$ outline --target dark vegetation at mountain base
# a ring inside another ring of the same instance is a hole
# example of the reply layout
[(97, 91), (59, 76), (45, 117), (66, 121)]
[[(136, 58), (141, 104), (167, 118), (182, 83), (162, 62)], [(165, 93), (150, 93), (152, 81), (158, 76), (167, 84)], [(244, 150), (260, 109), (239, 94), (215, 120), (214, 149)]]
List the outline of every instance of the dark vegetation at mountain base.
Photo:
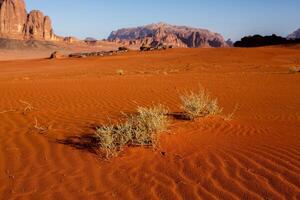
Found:
[(266, 36), (256, 35), (243, 37), (241, 40), (234, 43), (234, 47), (253, 47), (268, 46), (272, 45), (289, 44), (295, 44), (300, 43), (300, 39), (296, 39), (292, 40), (293, 39), (288, 39), (274, 34), (270, 36)]

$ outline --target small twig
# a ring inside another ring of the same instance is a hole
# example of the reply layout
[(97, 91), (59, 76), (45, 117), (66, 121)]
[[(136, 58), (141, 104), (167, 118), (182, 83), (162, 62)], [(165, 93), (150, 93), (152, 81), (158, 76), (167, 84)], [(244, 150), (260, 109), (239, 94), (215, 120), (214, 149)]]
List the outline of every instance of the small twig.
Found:
[(25, 115), (29, 112), (33, 111), (34, 110), (36, 109), (29, 103), (25, 101), (21, 100), (18, 101), (26, 106), (24, 107), (26, 108), (24, 108), (22, 113)]
[(48, 127), (40, 126), (38, 123), (38, 121), (36, 117), (35, 119), (35, 123), (34, 127), (38, 132), (42, 134), (43, 133), (47, 132), (51, 129), (51, 125), (47, 126)]
[(8, 110), (0, 111), (0, 115), (1, 114), (12, 112), (16, 112), (17, 110), (10, 109), (12, 110)]
[(236, 104), (233, 111), (229, 114), (224, 116), (224, 118), (227, 122), (228, 121), (232, 120), (236, 112), (239, 108), (239, 104)]
[(29, 103), (25, 101), (21, 100), (18, 101), (24, 105), (24, 108), (17, 109), (13, 109), (0, 111), (0, 114), (3, 114), (11, 112), (19, 112), (19, 111), (24, 115), (25, 115), (30, 112), (34, 110), (38, 110), (36, 108)]

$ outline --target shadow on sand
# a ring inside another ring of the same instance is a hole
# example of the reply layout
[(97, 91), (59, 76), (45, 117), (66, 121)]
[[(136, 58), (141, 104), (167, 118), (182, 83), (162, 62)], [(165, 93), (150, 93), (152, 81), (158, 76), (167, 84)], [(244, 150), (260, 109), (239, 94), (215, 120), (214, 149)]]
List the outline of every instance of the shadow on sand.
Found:
[(181, 120), (188, 121), (190, 120), (184, 112), (170, 112), (172, 113), (168, 113), (168, 117), (169, 116), (177, 120)]
[(56, 141), (57, 143), (73, 147), (74, 148), (79, 150), (83, 150), (94, 154), (98, 154), (99, 153), (97, 149), (99, 147), (97, 138), (92, 134), (86, 134), (88, 135), (76, 136), (71, 136), (64, 139), (57, 139)]

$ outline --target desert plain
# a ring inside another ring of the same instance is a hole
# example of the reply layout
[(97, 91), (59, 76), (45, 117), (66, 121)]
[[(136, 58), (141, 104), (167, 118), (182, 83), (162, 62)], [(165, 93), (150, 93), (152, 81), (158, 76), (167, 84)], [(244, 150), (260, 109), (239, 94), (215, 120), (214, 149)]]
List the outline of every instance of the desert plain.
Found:
[[(0, 199), (163, 199), (167, 200), (186, 199), (300, 199), (300, 73), (289, 73), (289, 68), (300, 64), (300, 46), (275, 46), (269, 47), (245, 49), (237, 48), (169, 49), (165, 51), (142, 52), (132, 51), (122, 54), (104, 57), (51, 59), (41, 58), (18, 60), (0, 60)], [(180, 94), (187, 90), (197, 91), (200, 85), (208, 90), (212, 97), (216, 97), (223, 108), (223, 115), (233, 114), (232, 119), (217, 116), (201, 118), (191, 121), (170, 117), (169, 130), (160, 135), (160, 144), (158, 149), (142, 147), (126, 147), (117, 157), (107, 160), (99, 157), (91, 138), (96, 125), (119, 121), (123, 117), (122, 113), (134, 113), (137, 106), (147, 106), (160, 103), (168, 106), (171, 112), (178, 113), (182, 111), (180, 107)]]

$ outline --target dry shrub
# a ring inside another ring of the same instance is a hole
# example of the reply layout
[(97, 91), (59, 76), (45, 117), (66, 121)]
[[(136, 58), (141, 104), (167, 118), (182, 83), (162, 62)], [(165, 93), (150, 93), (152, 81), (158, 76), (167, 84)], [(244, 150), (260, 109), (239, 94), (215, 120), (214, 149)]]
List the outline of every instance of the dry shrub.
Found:
[(157, 106), (147, 107), (139, 107), (137, 110), (137, 114), (131, 115), (126, 116), (125, 122), (115, 125), (102, 126), (96, 129), (96, 136), (99, 142), (99, 146), (106, 151), (106, 158), (115, 157), (122, 148), (126, 145), (149, 146), (156, 146), (158, 142), (158, 133), (166, 130), (168, 122), (167, 115), (168, 111), (162, 104)]
[(290, 73), (299, 73), (300, 71), (300, 67), (299, 67), (293, 66), (295, 67), (290, 67), (289, 70)]
[(106, 156), (107, 158), (116, 156), (119, 151), (123, 149), (121, 148), (128, 143), (130, 141), (131, 137), (131, 132), (127, 127), (127, 123), (125, 122), (124, 124), (112, 125), (102, 126), (96, 129), (96, 136), (98, 139), (99, 144), (100, 148), (101, 148), (106, 151)]
[(187, 119), (192, 120), (198, 117), (203, 117), (207, 116), (221, 114), (222, 110), (219, 105), (217, 99), (213, 99), (208, 95), (204, 89), (200, 89), (198, 93), (195, 93), (191, 91), (187, 92), (186, 92), (180, 97), (182, 103), (181, 107), (184, 111), (185, 113), (184, 114)]

